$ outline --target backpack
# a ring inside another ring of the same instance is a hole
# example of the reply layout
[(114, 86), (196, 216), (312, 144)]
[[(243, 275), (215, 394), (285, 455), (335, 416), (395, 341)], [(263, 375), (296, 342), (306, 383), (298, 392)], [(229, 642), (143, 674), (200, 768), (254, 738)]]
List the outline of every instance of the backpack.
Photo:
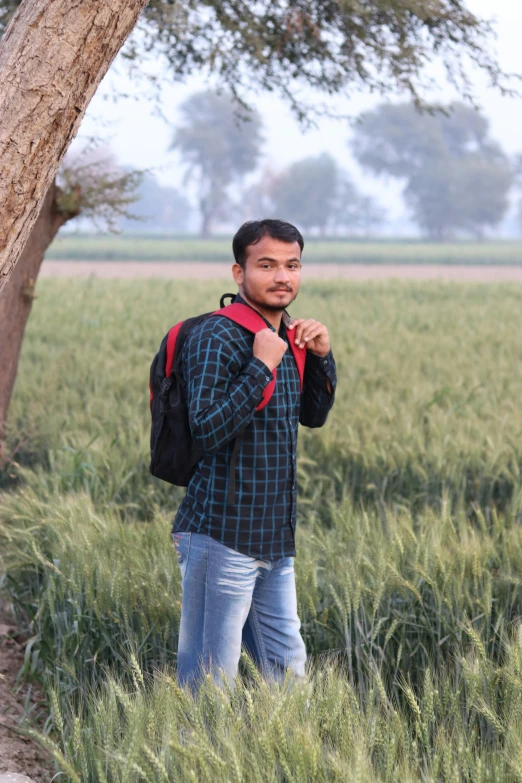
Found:
[[(151, 420), (150, 453), (150, 471), (153, 476), (178, 486), (187, 486), (197, 463), (204, 453), (195, 446), (190, 431), (185, 381), (182, 374), (181, 359), (184, 343), (193, 329), (206, 318), (221, 315), (228, 318), (254, 334), (267, 327), (265, 321), (253, 308), (240, 303), (224, 306), (224, 300), (230, 297), (234, 300), (235, 294), (225, 294), (221, 297), (219, 310), (192, 317), (173, 326), (162, 340), (160, 347), (151, 364), (149, 381)], [(230, 464), (230, 474), (228, 502), (233, 504), (235, 495), (235, 467), (242, 440), (242, 433), (236, 436)], [(301, 392), (303, 387), (304, 368), (306, 357), (306, 348), (300, 348), (290, 339), (292, 351), (299, 371)], [(262, 399), (255, 411), (260, 411), (269, 403), (275, 388), (277, 372), (274, 368), (272, 381), (265, 387)]]

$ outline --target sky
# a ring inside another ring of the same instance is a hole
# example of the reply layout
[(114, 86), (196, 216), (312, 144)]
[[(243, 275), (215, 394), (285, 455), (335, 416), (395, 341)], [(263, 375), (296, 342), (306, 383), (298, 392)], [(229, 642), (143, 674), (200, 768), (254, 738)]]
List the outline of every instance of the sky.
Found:
[[(162, 118), (155, 109), (155, 103), (142, 96), (120, 99), (115, 103), (111, 98), (113, 84), (132, 95), (135, 88), (116, 61), (91, 102), (75, 145), (81, 144), (81, 138), (93, 135), (106, 139), (120, 163), (142, 169), (152, 168), (161, 184), (178, 186), (192, 199), (195, 193), (183, 181), (183, 171), (178, 153), (169, 149), (172, 130), (178, 117), (178, 107), (188, 95), (208, 85), (194, 76), (185, 82), (168, 85), (162, 89)], [(295, 160), (325, 151), (330, 153), (346, 168), (363, 191), (375, 197), (388, 211), (388, 224), (383, 230), (393, 229), (396, 233), (411, 233), (411, 226), (405, 218), (405, 210), (400, 198), (401, 184), (373, 177), (360, 169), (351, 156), (348, 142), (351, 134), (350, 124), (345, 120), (321, 119), (316, 128), (308, 130), (301, 128), (282, 99), (262, 93), (256, 100), (256, 107), (263, 117), (265, 125), (264, 163), (274, 169), (282, 169)], [(508, 72), (522, 72), (521, 44), (522, 38), (522, 1), (514, 0), (468, 0), (468, 8), (481, 17), (494, 20), (497, 37), (496, 48), (501, 67)], [(522, 151), (522, 98), (505, 98), (489, 87), (481, 73), (474, 77), (479, 105), (491, 124), (491, 134), (510, 155)], [(335, 111), (354, 117), (382, 101), (382, 97), (358, 92), (348, 97), (335, 97)], [(445, 102), (457, 97), (446, 86), (437, 97)]]

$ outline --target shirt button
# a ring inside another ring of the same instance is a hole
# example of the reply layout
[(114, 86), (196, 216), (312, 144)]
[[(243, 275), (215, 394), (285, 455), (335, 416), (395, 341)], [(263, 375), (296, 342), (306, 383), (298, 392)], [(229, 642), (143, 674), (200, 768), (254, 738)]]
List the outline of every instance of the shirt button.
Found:
[(326, 364), (328, 363), (326, 359), (325, 359), (323, 363)]

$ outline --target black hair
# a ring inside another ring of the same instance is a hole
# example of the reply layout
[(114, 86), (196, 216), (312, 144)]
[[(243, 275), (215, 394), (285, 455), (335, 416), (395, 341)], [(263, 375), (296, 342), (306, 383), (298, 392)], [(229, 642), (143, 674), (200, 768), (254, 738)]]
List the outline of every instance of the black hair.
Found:
[(297, 242), (302, 252), (304, 245), (304, 241), (302, 236), (298, 229), (291, 224), (285, 221), (276, 219), (265, 219), (258, 221), (248, 221), (243, 224), (236, 233), (232, 242), (232, 247), (235, 260), (240, 266), (244, 268), (246, 259), (246, 248), (250, 245), (256, 244), (263, 236), (267, 235), (275, 239), (290, 243)]

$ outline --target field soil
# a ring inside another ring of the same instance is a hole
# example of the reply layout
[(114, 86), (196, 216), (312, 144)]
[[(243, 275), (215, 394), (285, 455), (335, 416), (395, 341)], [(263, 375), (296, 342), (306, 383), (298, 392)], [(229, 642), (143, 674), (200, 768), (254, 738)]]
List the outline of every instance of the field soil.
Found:
[[(364, 280), (396, 278), (404, 279), (427, 280), (431, 279), (478, 282), (522, 282), (522, 266), (474, 265), (358, 264), (312, 264), (303, 264), (303, 276), (309, 279), (329, 279), (342, 278)], [(195, 262), (106, 261), (69, 261), (45, 260), (41, 268), (40, 277), (75, 277), (124, 278), (128, 279), (141, 278), (214, 279), (223, 278), (231, 279), (231, 263)]]
[(25, 774), (35, 781), (49, 781), (51, 777), (48, 760), (41, 749), (30, 740), (19, 735), (15, 730), (24, 712), (24, 704), (29, 696), (31, 706), (38, 711), (42, 696), (32, 685), (30, 694), (27, 683), (17, 681), (17, 676), (23, 664), (25, 639), (19, 635), (14, 619), (9, 612), (7, 602), (0, 597), (0, 776), (7, 772)]

